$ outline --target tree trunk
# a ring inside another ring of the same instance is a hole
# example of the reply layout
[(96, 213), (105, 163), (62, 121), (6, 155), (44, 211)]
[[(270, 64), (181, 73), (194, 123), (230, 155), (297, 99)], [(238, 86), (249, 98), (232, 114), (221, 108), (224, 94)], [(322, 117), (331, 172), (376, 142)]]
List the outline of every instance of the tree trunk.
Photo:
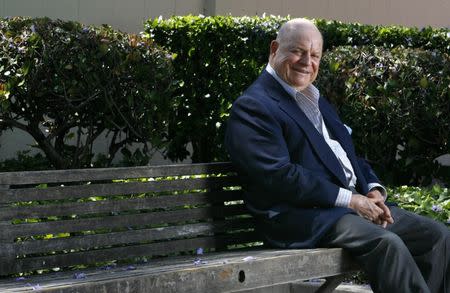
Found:
[(38, 144), (38, 148), (40, 148), (45, 154), (47, 158), (53, 166), (57, 169), (66, 169), (69, 165), (67, 161), (63, 157), (60, 153), (59, 154), (51, 143), (39, 129), (38, 125), (28, 125), (27, 132), (35, 139)]

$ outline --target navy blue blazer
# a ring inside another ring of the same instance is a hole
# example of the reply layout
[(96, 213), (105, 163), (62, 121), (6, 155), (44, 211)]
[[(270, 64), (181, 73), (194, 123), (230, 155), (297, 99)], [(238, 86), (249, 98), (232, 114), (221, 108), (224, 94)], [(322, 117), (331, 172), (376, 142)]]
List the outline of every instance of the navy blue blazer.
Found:
[[(227, 125), (225, 140), (226, 149), (242, 180), (246, 205), (258, 220), (258, 228), (269, 243), (278, 247), (295, 248), (307, 248), (316, 247), (324, 233), (342, 216), (353, 211), (347, 208), (338, 207), (334, 205), (340, 187), (348, 188), (344, 172), (336, 157), (322, 136), (315, 128), (293, 99), (265, 69), (257, 80), (234, 102)], [(332, 137), (338, 141), (346, 152), (352, 164), (357, 180), (356, 190), (362, 194), (368, 194), (367, 184), (380, 182), (366, 161), (356, 156), (350, 135), (331, 105), (322, 96), (319, 100), (319, 106), (326, 126)]]

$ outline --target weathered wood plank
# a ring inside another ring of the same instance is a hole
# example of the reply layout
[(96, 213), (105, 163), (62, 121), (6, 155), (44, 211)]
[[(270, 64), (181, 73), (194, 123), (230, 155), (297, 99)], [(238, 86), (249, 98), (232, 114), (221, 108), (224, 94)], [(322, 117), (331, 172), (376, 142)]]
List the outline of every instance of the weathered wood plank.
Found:
[[(268, 257), (263, 259), (259, 258), (257, 254), (249, 253), (254, 259), (250, 261), (245, 261), (241, 258), (235, 262), (228, 260), (227, 264), (221, 266), (205, 265), (201, 273), (198, 268), (183, 269), (179, 267), (177, 271), (166, 270), (158, 272), (157, 276), (144, 280), (145, 278), (136, 278), (127, 282), (114, 283), (123, 292), (144, 292), (147, 290), (153, 292), (229, 292), (261, 286), (292, 281), (323, 277), (326, 272), (330, 274), (337, 274), (342, 272), (342, 266), (344, 257), (331, 254), (327, 251), (320, 253), (315, 253), (311, 251), (307, 251), (303, 255), (290, 254)], [(346, 269), (350, 270), (349, 265)], [(111, 288), (114, 292), (118, 292)]]
[(177, 180), (168, 180), (144, 182), (114, 183), (96, 184), (92, 184), (58, 187), (52, 187), (41, 189), (37, 188), (19, 189), (13, 189), (4, 191), (0, 191), (0, 203), (51, 200), (62, 200), (72, 198), (85, 198), (95, 196), (106, 196), (123, 195), (141, 193), (159, 192), (187, 190), (202, 189), (216, 189), (221, 187), (234, 186), (239, 184), (239, 179), (235, 176), (230, 176), (226, 177), (215, 177)]
[(32, 240), (7, 244), (3, 245), (0, 251), (0, 256), (13, 255), (22, 255), (42, 253), (46, 253), (54, 251), (61, 251), (75, 249), (81, 249), (85, 250), (97, 247), (102, 247), (114, 245), (119, 245), (136, 244), (146, 242), (159, 241), (202, 236), (210, 236), (218, 233), (231, 232), (235, 230), (250, 229), (254, 227), (253, 219), (248, 218), (242, 219), (235, 219), (224, 222), (211, 222), (173, 226), (149, 229), (144, 229), (128, 231), (100, 234), (68, 237), (43, 240)]
[[(76, 279), (72, 277), (73, 273), (54, 274), (49, 277), (32, 277), (26, 281), (33, 284), (39, 283), (43, 292), (77, 293), (104, 292), (112, 293), (177, 292), (231, 292), (280, 283), (312, 279), (357, 270), (356, 266), (342, 249), (266, 250), (257, 249), (252, 251), (242, 251), (205, 254), (201, 256), (203, 263), (199, 265), (194, 264), (192, 256), (168, 258), (157, 260), (151, 260), (148, 264), (136, 266), (136, 270), (130, 271), (120, 267), (109, 271), (91, 270), (84, 270), (87, 279)], [(5, 292), (13, 288), (17, 288), (17, 281), (0, 281), (0, 291)]]
[(74, 219), (70, 220), (52, 221), (35, 223), (11, 225), (0, 225), (3, 230), (3, 235), (12, 239), (20, 237), (49, 234), (78, 232), (83, 231), (93, 231), (103, 229), (112, 229), (132, 227), (142, 227), (148, 225), (154, 225), (170, 223), (178, 223), (188, 221), (197, 221), (211, 219), (219, 215), (224, 217), (233, 215), (248, 214), (248, 212), (243, 205), (230, 205), (222, 207), (196, 208), (171, 211), (167, 211), (127, 215), (109, 216), (101, 218)]
[(242, 198), (241, 190), (233, 191), (217, 191), (202, 193), (181, 194), (177, 195), (151, 196), (143, 198), (138, 198), (119, 200), (107, 200), (87, 202), (77, 202), (26, 206), (6, 207), (0, 208), (0, 220), (34, 218), (43, 218), (53, 216), (79, 215), (101, 213), (118, 213), (124, 211), (164, 208), (168, 208), (186, 205), (202, 205), (220, 202), (238, 200)]
[(9, 231), (12, 229), (13, 229), (13, 225), (11, 221), (0, 221), (0, 245), (2, 245), (6, 243), (11, 243), (15, 240), (14, 239), (10, 237), (9, 233), (6, 232)]
[(128, 167), (116, 168), (71, 169), (67, 170), (34, 171), (16, 172), (0, 172), (0, 185), (18, 185), (46, 183), (60, 183), (65, 182), (88, 181), (86, 182), (100, 180), (143, 178), (189, 175), (210, 174), (233, 172), (233, 168), (230, 162), (216, 163), (190, 164), (161, 165), (157, 166)]
[(232, 234), (225, 236), (196, 238), (192, 239), (178, 240), (131, 246), (94, 250), (46, 256), (20, 259), (16, 259), (13, 264), (5, 265), (7, 271), (2, 272), (8, 274), (19, 271), (24, 272), (38, 269), (60, 267), (65, 267), (80, 264), (90, 264), (98, 262), (126, 259), (130, 259), (142, 256), (154, 256), (173, 255), (179, 252), (195, 251), (199, 247), (206, 249), (215, 247), (219, 244), (223, 245), (223, 243), (227, 244), (244, 243), (258, 240), (255, 232), (245, 232), (243, 233)]

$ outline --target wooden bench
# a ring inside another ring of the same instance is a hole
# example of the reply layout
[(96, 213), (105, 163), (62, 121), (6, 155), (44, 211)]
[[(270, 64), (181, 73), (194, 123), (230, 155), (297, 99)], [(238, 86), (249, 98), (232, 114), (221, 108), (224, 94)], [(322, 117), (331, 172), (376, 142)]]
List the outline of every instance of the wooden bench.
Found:
[[(317, 292), (330, 292), (342, 281), (342, 275), (355, 270), (356, 266), (341, 249), (325, 249), (283, 250), (264, 247), (261, 237), (255, 232), (253, 220), (245, 208), (238, 179), (230, 163), (200, 164), (69, 170), (0, 173), (0, 276), (0, 292), (17, 292), (33, 289), (49, 292), (232, 292), (316, 278), (327, 278), (327, 282)], [(17, 273), (43, 271), (43, 274), (21, 277)]]

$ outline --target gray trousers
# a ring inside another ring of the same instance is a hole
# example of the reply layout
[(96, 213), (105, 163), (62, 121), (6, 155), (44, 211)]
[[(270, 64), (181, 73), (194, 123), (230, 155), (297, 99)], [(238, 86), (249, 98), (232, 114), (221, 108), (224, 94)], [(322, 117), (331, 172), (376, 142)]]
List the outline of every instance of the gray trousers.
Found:
[(395, 223), (383, 228), (355, 214), (349, 214), (342, 217), (333, 227), (320, 242), (321, 247), (341, 247), (347, 250), (361, 266), (368, 276), (373, 291), (387, 293), (413, 293), (417, 292), (450, 293), (450, 229), (443, 224), (422, 216), (409, 212), (397, 207), (389, 207)]

